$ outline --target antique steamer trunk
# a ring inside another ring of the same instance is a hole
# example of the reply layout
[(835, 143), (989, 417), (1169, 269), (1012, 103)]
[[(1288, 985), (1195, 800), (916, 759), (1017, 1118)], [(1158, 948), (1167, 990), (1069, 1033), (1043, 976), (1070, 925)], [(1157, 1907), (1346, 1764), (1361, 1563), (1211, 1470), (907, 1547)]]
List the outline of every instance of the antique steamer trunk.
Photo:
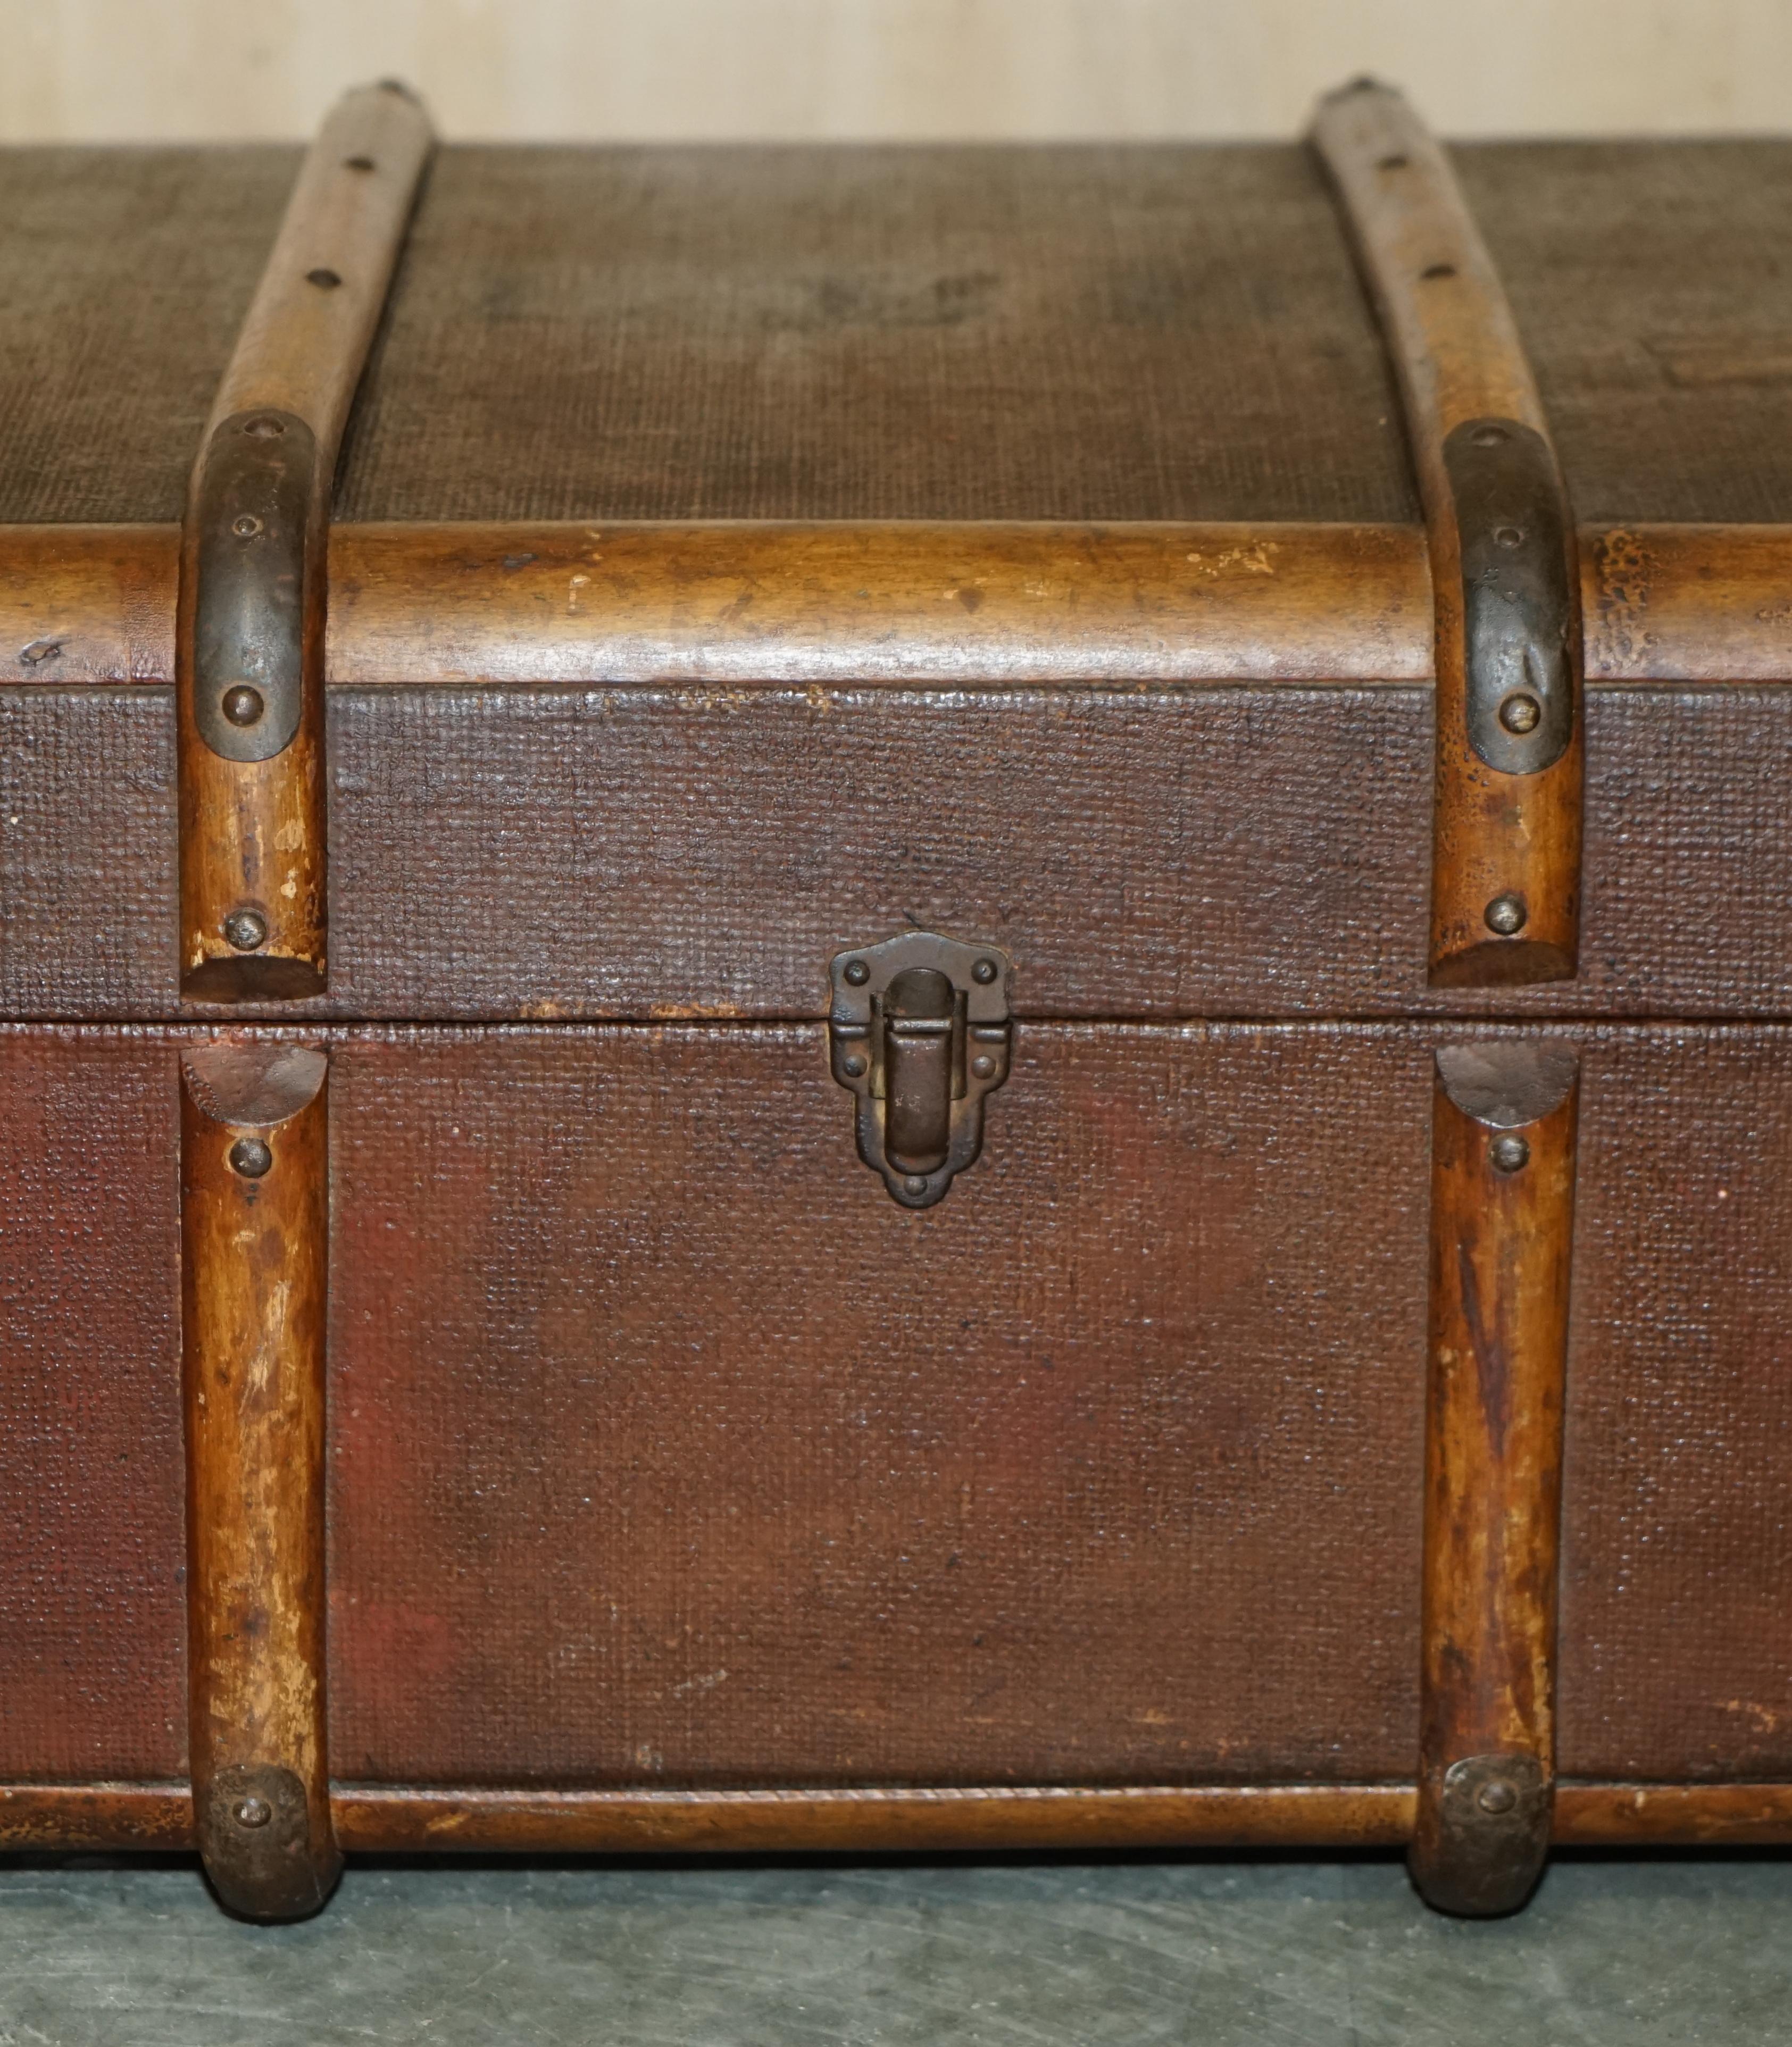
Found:
[(347, 1851), (1409, 1844), (1420, 1890), (1447, 1910), (1511, 1910), (1555, 1842), (1785, 1841), (1792, 1826), (1792, 144), (1436, 145), (1395, 94), (1363, 83), (1327, 101), (1303, 147), (438, 150), (401, 89), (350, 95), (312, 150), (14, 150), (0, 170), (0, 1842), (14, 1848), (198, 1848), (225, 1903), (263, 1918), (315, 1910)]

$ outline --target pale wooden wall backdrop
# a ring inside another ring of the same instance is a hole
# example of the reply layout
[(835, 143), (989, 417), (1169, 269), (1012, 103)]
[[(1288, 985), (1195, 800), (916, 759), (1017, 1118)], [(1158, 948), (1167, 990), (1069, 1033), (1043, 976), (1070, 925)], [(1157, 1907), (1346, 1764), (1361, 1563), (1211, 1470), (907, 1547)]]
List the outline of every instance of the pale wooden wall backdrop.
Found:
[(1365, 68), (1403, 83), (1446, 133), (1657, 132), (1792, 129), (1792, 0), (0, 0), (0, 138), (17, 140), (293, 136), (304, 133), (344, 83), (397, 72), (421, 87), (447, 134), (469, 137), (856, 137), (1287, 135), (1299, 126), (1316, 91)]

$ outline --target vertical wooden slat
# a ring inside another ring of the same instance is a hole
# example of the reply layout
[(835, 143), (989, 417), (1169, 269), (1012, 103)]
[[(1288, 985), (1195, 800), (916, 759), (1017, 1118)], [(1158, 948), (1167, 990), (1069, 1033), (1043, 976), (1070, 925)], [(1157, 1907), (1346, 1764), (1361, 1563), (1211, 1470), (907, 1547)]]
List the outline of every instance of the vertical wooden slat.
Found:
[(300, 1046), (216, 1043), (182, 1054), (182, 1196), (184, 1397), (187, 1445), (191, 1763), (196, 1834), (211, 1880), (226, 1905), (257, 1919), (301, 1917), (324, 1903), (339, 1867), (328, 1805), (324, 1673), (323, 1406), (327, 1240), (327, 1055)]
[(1448, 1045), (1435, 1054), (1419, 1803), (1411, 1860), (1415, 1879), (1428, 1901), (1446, 1910), (1479, 1915), (1515, 1910), (1536, 1883), (1550, 1840), (1554, 1779), (1554, 1671), (1563, 1390), (1574, 1189), (1578, 1056), (1561, 1043), (1505, 1040)]
[(426, 116), (402, 87), (388, 84), (348, 94), (327, 120), (308, 156), (211, 412), (193, 474), (183, 539), (176, 655), (180, 817), (180, 965), (183, 994), (211, 1001), (287, 1000), (321, 993), (328, 979), (323, 676), (329, 500), (343, 428), (388, 291), (432, 141)]
[(1582, 642), (1576, 532), (1544, 410), (1500, 280), (1444, 153), (1399, 94), (1364, 79), (1321, 103), (1312, 139), (1337, 188), (1394, 359), (1426, 521), (1435, 604), (1436, 769), (1429, 973), (1434, 985), (1519, 985), (1572, 977), (1577, 969), (1582, 834)]

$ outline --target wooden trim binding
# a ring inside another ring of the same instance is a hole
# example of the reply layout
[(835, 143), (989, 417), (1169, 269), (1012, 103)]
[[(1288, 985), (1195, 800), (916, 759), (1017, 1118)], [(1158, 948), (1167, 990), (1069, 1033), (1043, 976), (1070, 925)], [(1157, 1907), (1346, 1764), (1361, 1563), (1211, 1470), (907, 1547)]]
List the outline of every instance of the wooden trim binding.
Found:
[(1574, 526), (1545, 415), (1502, 285), (1443, 152), (1399, 94), (1365, 79), (1322, 102), (1312, 139), (1337, 188), (1397, 371), (1429, 536), (1436, 615), (1437, 738), (1430, 974), (1434, 986), (1516, 985), (1573, 977), (1577, 969), (1581, 881), (1582, 770), (1581, 636)]
[(402, 87), (389, 83), (347, 94), (327, 118), (308, 154), (204, 431), (192, 476), (182, 545), (176, 658), (180, 819), (180, 955), (183, 993), (206, 1000), (288, 999), (322, 993), (327, 982), (323, 675), (329, 500), (343, 431), (385, 298), (432, 142), (426, 116)]
[[(464, 1790), (336, 1784), (330, 1799), (338, 1842), (347, 1852), (854, 1852), (1154, 1848), (1361, 1848), (1400, 1847), (1411, 1835), (1418, 1797), (1411, 1785), (803, 1791), (551, 1791), (502, 1788)], [(1555, 1795), (1554, 1842), (1567, 1847), (1765, 1846), (1792, 1844), (1792, 1784), (1561, 1784)], [(0, 1785), (0, 1851), (179, 1852), (195, 1846), (189, 1787), (176, 1784)]]
[(327, 1256), (327, 1054), (295, 1043), (214, 1043), (183, 1052), (181, 1168), (184, 1407), (187, 1446), (189, 1733), (198, 1843), (215, 1889), (233, 1910), (262, 1920), (302, 1917), (325, 1902), (339, 1868), (327, 1791), (324, 1666), (324, 1347)]
[[(482, 524), (342, 526), (331, 531), (327, 678), (336, 687), (791, 682), (982, 687), (1039, 683), (1428, 683), (1433, 665), (1431, 595), (1423, 535), (1413, 528), (1297, 524), (1079, 528), (911, 524), (877, 526)], [(1588, 683), (1591, 686), (1792, 682), (1792, 526), (1586, 528), (1580, 537)], [(179, 530), (168, 526), (0, 528), (0, 686), (166, 685), (172, 678)]]
[(1537, 1882), (1550, 1838), (1554, 1774), (1554, 1681), (1564, 1375), (1574, 1186), (1579, 1054), (1558, 1040), (1497, 1039), (1449, 1043), (1434, 1053), (1430, 1345), (1422, 1618), (1422, 1643), (1419, 1798), (1412, 1855), (1415, 1881), (1430, 1903), (1454, 1913), (1482, 1915), (1515, 1910)]

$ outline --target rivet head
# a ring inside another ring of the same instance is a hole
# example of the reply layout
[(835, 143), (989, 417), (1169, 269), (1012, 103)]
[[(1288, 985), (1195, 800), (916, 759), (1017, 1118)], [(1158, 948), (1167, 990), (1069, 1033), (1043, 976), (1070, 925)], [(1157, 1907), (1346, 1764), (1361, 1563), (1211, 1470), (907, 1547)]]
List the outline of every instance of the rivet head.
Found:
[(268, 439), (281, 436), (285, 431), (284, 422), (276, 416), (262, 413), (246, 421), (242, 430), (247, 435), (256, 439)]
[(855, 986), (861, 986), (869, 981), (870, 969), (864, 961), (856, 959), (848, 962), (844, 970), (844, 977), (848, 983)]
[(995, 1070), (995, 1062), (993, 1058), (987, 1054), (979, 1054), (971, 1062), (971, 1070), (973, 1075), (979, 1078), (987, 1078), (992, 1076)]
[(269, 1824), (273, 1817), (272, 1805), (265, 1800), (257, 1796), (249, 1796), (239, 1801), (233, 1809), (233, 1817), (238, 1825), (248, 1829), (258, 1829)]
[(231, 530), (237, 537), (246, 539), (254, 537), (263, 532), (263, 522), (260, 518), (252, 514), (245, 513), (238, 516), (233, 521)]
[(233, 1170), (244, 1178), (258, 1178), (266, 1174), (273, 1163), (271, 1147), (265, 1140), (257, 1138), (246, 1137), (238, 1140), (230, 1149), (229, 1160)]
[(927, 1191), (927, 1182), (924, 1176), (912, 1174), (905, 1177), (903, 1183), (905, 1192), (911, 1197), (917, 1197)]
[(339, 286), (343, 281), (339, 273), (325, 266), (311, 269), (307, 274), (307, 281), (314, 286), (323, 289), (333, 289)]
[(235, 685), (224, 693), (221, 706), (224, 717), (232, 725), (240, 727), (251, 726), (259, 722), (264, 714), (265, 702), (260, 692), (249, 685)]
[(1525, 1138), (1513, 1133), (1507, 1132), (1496, 1136), (1490, 1146), (1489, 1155), (1495, 1169), (1502, 1174), (1511, 1174), (1523, 1170), (1528, 1163), (1531, 1157), (1530, 1147)]
[(867, 1062), (861, 1055), (853, 1054), (842, 1060), (842, 1070), (850, 1078), (856, 1078), (862, 1077), (867, 1070)]
[(995, 962), (986, 958), (977, 961), (973, 966), (973, 977), (979, 985), (988, 985), (997, 978), (999, 969)]
[(1500, 1817), (1511, 1813), (1518, 1803), (1518, 1790), (1509, 1779), (1495, 1777), (1490, 1779), (1482, 1786), (1477, 1795), (1477, 1804), (1482, 1812), (1493, 1817)]
[(224, 936), (231, 946), (239, 951), (254, 951), (265, 943), (268, 935), (266, 919), (258, 911), (250, 909), (241, 909), (232, 912), (225, 918), (223, 928)]
[(1471, 435), (1472, 444), (1481, 447), (1490, 447), (1500, 444), (1507, 439), (1507, 434), (1504, 428), (1496, 425), (1488, 424), (1477, 428)]
[(1508, 892), (1497, 896), (1488, 903), (1484, 913), (1485, 923), (1491, 931), (1501, 936), (1513, 936), (1523, 929), (1527, 920), (1527, 909), (1523, 897), (1515, 892)]
[(1499, 713), (1500, 722), (1507, 730), (1515, 734), (1526, 734), (1535, 729), (1542, 718), (1542, 707), (1535, 697), (1521, 691), (1509, 696), (1500, 704)]
[(1523, 528), (1508, 524), (1496, 528), (1493, 536), (1496, 544), (1502, 548), (1509, 550), (1516, 549), (1523, 544), (1525, 536)]

